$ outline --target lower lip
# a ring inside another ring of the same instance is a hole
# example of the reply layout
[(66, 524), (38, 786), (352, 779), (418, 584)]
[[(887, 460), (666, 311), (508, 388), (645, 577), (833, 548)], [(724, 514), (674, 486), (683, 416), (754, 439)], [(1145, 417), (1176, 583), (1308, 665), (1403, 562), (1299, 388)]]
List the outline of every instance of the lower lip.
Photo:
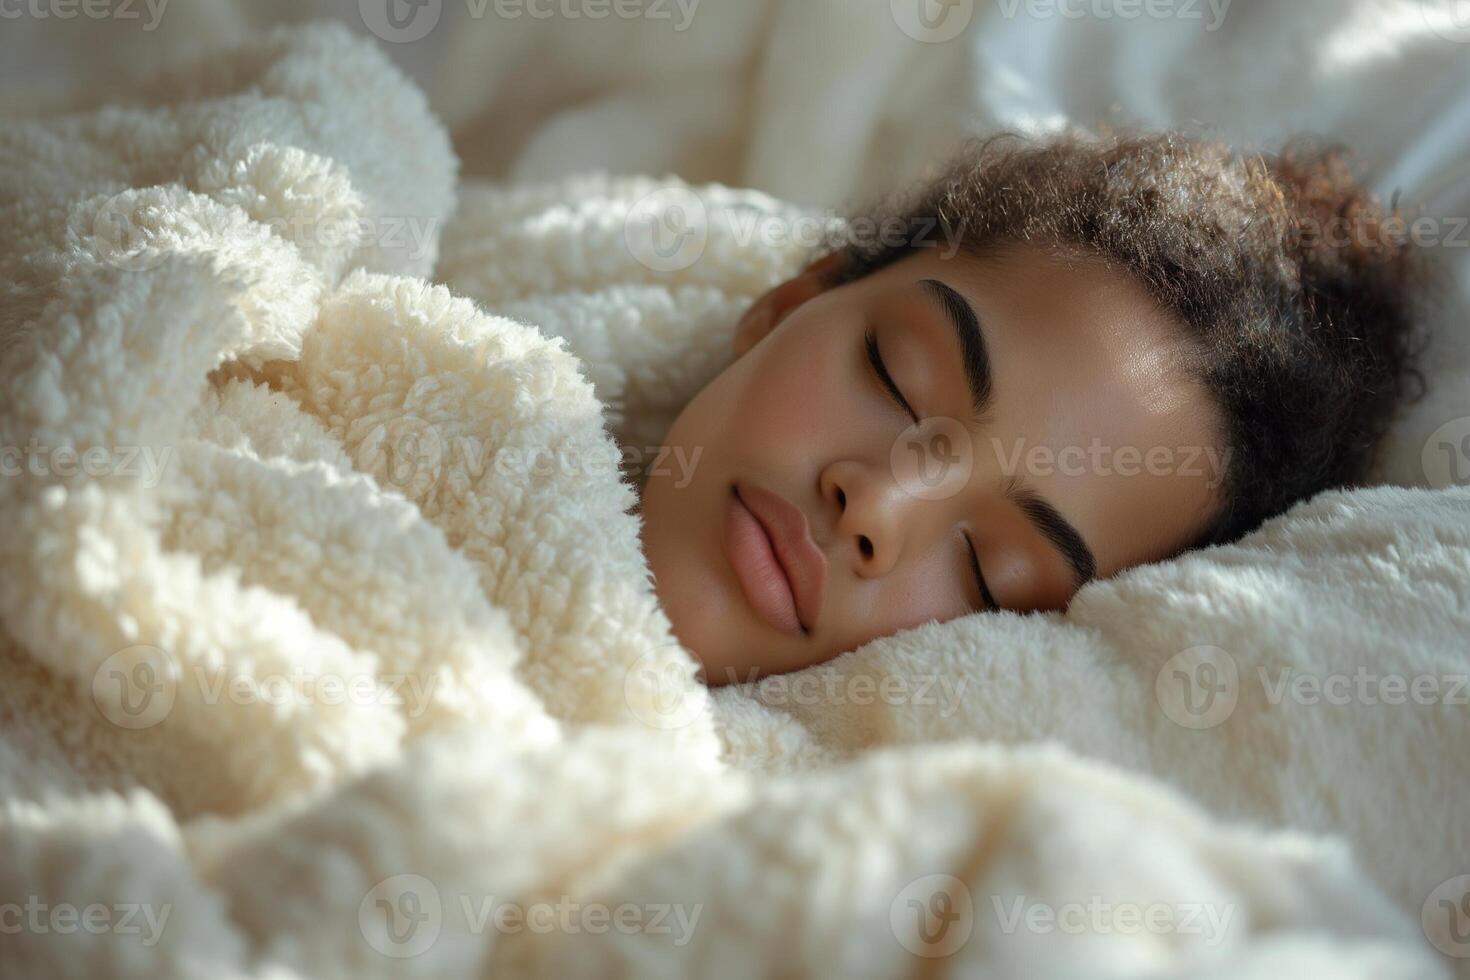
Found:
[(779, 630), (799, 636), (804, 634), (790, 586), (761, 524), (746, 507), (735, 492), (731, 492), (724, 523), (724, 543), (726, 553), (748, 602), (761, 618)]

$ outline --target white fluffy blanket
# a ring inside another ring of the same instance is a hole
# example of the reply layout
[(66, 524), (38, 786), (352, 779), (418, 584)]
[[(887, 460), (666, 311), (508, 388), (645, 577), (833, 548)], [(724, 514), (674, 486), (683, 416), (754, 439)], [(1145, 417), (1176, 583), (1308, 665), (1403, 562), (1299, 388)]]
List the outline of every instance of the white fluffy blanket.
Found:
[[(797, 676), (707, 697), (654, 600), (616, 450), (650, 445), (677, 407), (721, 366), (740, 306), (800, 265), (800, 251), (743, 246), (728, 215), (797, 212), (762, 194), (697, 187), (709, 217), (704, 258), (663, 274), (638, 262), (636, 202), (679, 182), (591, 177), (511, 190), (468, 187), (455, 211), (454, 156), (423, 100), (377, 51), (334, 29), (283, 33), (164, 76), (109, 109), (17, 125), (0, 134), (1, 458), (0, 911), (4, 976), (888, 975), (914, 973), (1050, 976), (1435, 976), (1458, 935), (1456, 877), (1470, 870), (1459, 764), (1470, 747), (1464, 689), (1470, 501), (1463, 490), (1335, 494), (1302, 508), (1243, 543), (1090, 586), (1066, 617), (983, 617), (904, 633)], [(1327, 688), (1314, 702), (1293, 685), (1300, 676)]]

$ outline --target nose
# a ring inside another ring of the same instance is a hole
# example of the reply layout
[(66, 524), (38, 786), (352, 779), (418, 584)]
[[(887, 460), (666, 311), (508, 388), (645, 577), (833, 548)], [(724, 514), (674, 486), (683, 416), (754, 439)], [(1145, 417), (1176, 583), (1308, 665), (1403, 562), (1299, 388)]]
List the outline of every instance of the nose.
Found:
[(880, 472), (857, 461), (846, 460), (832, 463), (823, 470), (819, 479), (821, 494), (828, 507), (836, 516), (833, 528), (838, 548), (832, 558), (845, 562), (850, 561), (861, 576), (872, 578), (884, 576), (896, 566), (905, 545), (903, 529), (915, 499), (902, 491), (889, 472)]

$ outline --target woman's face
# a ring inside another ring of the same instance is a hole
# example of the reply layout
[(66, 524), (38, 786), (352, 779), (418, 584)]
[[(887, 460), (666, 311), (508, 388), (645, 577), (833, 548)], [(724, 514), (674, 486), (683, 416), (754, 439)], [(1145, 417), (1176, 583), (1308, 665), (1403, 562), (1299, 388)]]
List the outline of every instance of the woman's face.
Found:
[(923, 250), (853, 283), (823, 291), (815, 267), (761, 297), (737, 327), (735, 361), (688, 403), (664, 440), (695, 467), (650, 475), (642, 495), (643, 542), (660, 600), (681, 643), (702, 662), (707, 683), (718, 684), (803, 668), (903, 629), (986, 610), (1060, 610), (1088, 579), (1170, 556), (1186, 547), (1213, 514), (1224, 469), (1216, 407), (1185, 369), (1183, 332), (1134, 280), (1095, 261), (1019, 246), (987, 258)]

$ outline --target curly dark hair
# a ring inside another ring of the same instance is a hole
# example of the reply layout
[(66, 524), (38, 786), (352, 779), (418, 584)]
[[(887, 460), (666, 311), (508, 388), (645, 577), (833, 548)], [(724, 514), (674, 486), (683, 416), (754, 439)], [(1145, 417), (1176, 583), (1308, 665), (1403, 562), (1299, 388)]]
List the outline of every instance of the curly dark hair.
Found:
[[(1096, 138), (1067, 134), (1039, 144), (1008, 136), (968, 140), (932, 181), (862, 212), (867, 221), (884, 227), (935, 228), (946, 246), (980, 256), (1019, 242), (1080, 250), (1130, 272), (1183, 326), (1199, 355), (1193, 371), (1222, 409), (1229, 458), (1219, 510), (1192, 547), (1229, 542), (1319, 491), (1362, 484), (1397, 408), (1423, 391), (1414, 363), (1421, 343), (1418, 326), (1430, 277), (1422, 253), (1408, 241), (1396, 206), (1385, 209), (1354, 180), (1344, 150), (1299, 141), (1276, 156), (1242, 155), (1217, 142), (1167, 133)], [(828, 287), (856, 280), (935, 241), (933, 235), (845, 241), (823, 279)]]

